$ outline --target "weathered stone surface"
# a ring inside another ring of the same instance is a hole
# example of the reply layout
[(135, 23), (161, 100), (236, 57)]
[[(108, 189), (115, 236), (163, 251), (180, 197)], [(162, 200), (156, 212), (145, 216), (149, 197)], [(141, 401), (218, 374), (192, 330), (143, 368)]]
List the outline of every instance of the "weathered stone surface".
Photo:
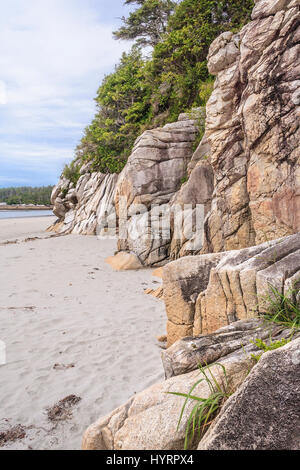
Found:
[[(293, 302), (298, 302), (297, 292), (300, 286), (300, 233), (241, 250), (235, 250), (218, 254), (211, 254), (192, 257), (186, 257), (168, 264), (163, 271), (164, 298), (168, 320), (168, 346), (184, 336), (194, 336), (211, 333), (222, 327), (238, 320), (245, 320), (254, 317), (269, 310), (270, 304), (271, 287), (275, 287), (279, 292), (290, 297)], [(187, 326), (183, 330), (182, 325)]]
[(109, 264), (113, 269), (118, 271), (131, 270), (137, 270), (142, 268), (143, 266), (136, 255), (132, 253), (122, 252), (118, 252), (115, 256), (109, 257), (104, 261)]
[(171, 234), (169, 228), (163, 229), (159, 226), (161, 212), (165, 221), (170, 217), (169, 202), (176, 192), (180, 189), (182, 180), (187, 174), (187, 168), (193, 153), (192, 147), (197, 134), (196, 119), (187, 119), (187, 115), (182, 115), (177, 122), (166, 125), (162, 128), (155, 129), (144, 132), (137, 140), (132, 153), (125, 167), (120, 176), (116, 190), (116, 196), (115, 201), (118, 214), (120, 215), (120, 201), (125, 199), (129, 218), (127, 225), (127, 236), (119, 241), (119, 250), (124, 251), (131, 251), (137, 254), (144, 265), (152, 265), (160, 262), (168, 258)]
[(199, 145), (194, 153), (190, 162), (188, 166), (188, 172), (190, 176), (193, 170), (199, 162), (205, 162), (209, 161), (209, 159), (211, 152), (210, 144), (207, 139), (205, 134)]
[(253, 20), (236, 35), (229, 32), (224, 33), (212, 43), (208, 58), (208, 67), (211, 73), (217, 75), (214, 91), (207, 105), (206, 137), (211, 147), (211, 161), (215, 177), (215, 186), (211, 213), (206, 222), (204, 252), (212, 252), (242, 248), (291, 234), (300, 230), (300, 164), (299, 139), (300, 135), (299, 120), (300, 88), (300, 27), (299, 2), (284, 0), (262, 0), (256, 3), (252, 16)]
[(168, 264), (163, 269), (163, 278), (164, 298), (168, 320), (167, 331), (168, 329), (168, 347), (182, 337), (192, 335), (194, 322), (195, 310), (195, 303), (200, 292), (205, 290), (208, 284), (211, 270), (218, 263), (224, 254), (208, 254), (210, 255), (194, 256), (196, 257), (188, 256)]
[[(172, 214), (171, 225), (172, 238), (170, 250), (170, 259), (176, 259), (185, 256), (198, 254), (202, 250), (204, 241), (204, 221), (211, 208), (211, 201), (214, 185), (214, 174), (209, 160), (200, 159), (193, 168), (191, 172), (188, 180), (175, 195), (170, 202), (170, 210)], [(184, 210), (184, 218), (181, 211), (177, 212), (178, 209)]]
[(155, 289), (153, 289), (149, 288), (144, 291), (146, 295), (151, 295), (156, 298), (158, 299), (162, 299), (163, 297), (163, 287), (161, 286)]
[(279, 349), (265, 353), (253, 369), (248, 377), (237, 391), (225, 404), (219, 415), (200, 443), (198, 450), (299, 450), (300, 444), (300, 337)]
[[(189, 402), (184, 413), (182, 422), (177, 432), (178, 419), (183, 405), (183, 398), (167, 394), (167, 392), (175, 392), (188, 393), (190, 389), (199, 378), (201, 371), (195, 371), (190, 373), (172, 378), (162, 383), (157, 384), (131, 398), (127, 403), (90, 426), (84, 434), (82, 446), (83, 450), (179, 450), (183, 448), (187, 418), (194, 405), (193, 401)], [(225, 367), (229, 381), (229, 389), (234, 390), (243, 382), (253, 362), (242, 353), (219, 361)], [(194, 391), (197, 396), (205, 398), (211, 393), (207, 384), (204, 380)], [(224, 373), (221, 367), (213, 364), (212, 370), (220, 384), (224, 384)]]
[(267, 345), (271, 342), (298, 336), (294, 331), (287, 329), (277, 324), (273, 324), (257, 319), (242, 321), (238, 321), (228, 326), (222, 328), (210, 335), (194, 337), (186, 337), (178, 341), (162, 353), (162, 357), (166, 378), (168, 378), (195, 370), (199, 364), (205, 366), (217, 361), (221, 358), (237, 351), (241, 350), (250, 357), (259, 348), (253, 343), (257, 339), (262, 339)]
[(117, 224), (114, 208), (114, 199), (115, 189), (118, 177), (117, 175), (106, 175), (99, 173), (88, 173), (89, 165), (84, 165), (81, 170), (81, 176), (75, 188), (74, 185), (64, 178), (62, 178), (54, 189), (52, 195), (52, 203), (54, 206), (53, 212), (59, 217), (59, 224), (55, 224), (52, 228), (60, 233), (72, 233), (88, 235), (103, 234), (107, 223), (112, 226)]

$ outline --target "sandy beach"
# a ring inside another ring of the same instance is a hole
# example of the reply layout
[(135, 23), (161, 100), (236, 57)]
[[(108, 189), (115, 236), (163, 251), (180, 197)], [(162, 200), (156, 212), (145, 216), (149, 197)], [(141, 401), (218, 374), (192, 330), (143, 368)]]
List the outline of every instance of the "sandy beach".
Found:
[[(104, 262), (105, 258), (113, 254), (116, 248), (115, 240), (99, 240), (95, 237), (71, 235), (46, 239), (45, 229), (52, 222), (51, 218), (26, 219), (0, 220), (0, 339), (6, 343), (7, 363), (0, 367), (0, 433), (20, 425), (24, 433), (14, 442), (8, 442), (0, 449), (80, 449), (82, 434), (87, 427), (99, 417), (110, 412), (138, 392), (163, 378), (160, 350), (156, 337), (164, 333), (166, 321), (163, 302), (144, 294), (144, 289), (157, 287), (157, 280), (151, 276), (151, 269), (127, 272), (115, 272)], [(60, 419), (50, 419), (49, 409), (70, 395), (77, 397)], [(6, 240), (20, 240), (16, 243), (4, 244)], [(27, 238), (37, 238), (32, 241), (23, 241)]]

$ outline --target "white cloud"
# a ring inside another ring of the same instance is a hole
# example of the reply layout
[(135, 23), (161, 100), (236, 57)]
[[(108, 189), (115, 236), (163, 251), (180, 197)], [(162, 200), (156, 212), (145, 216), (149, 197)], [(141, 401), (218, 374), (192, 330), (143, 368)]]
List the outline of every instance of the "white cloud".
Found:
[[(1, 5), (0, 29), (0, 104), (6, 104), (0, 108), (0, 159), (14, 158), (15, 153), (8, 151), (7, 145), (11, 142), (17, 142), (24, 155), (18, 154), (25, 164), (28, 160), (28, 156), (36, 154), (36, 143), (43, 138), (49, 149), (43, 153), (43, 158), (54, 164), (57, 160), (53, 153), (61, 151), (55, 142), (55, 135), (60, 141), (65, 134), (68, 155), (70, 159), (75, 144), (80, 138), (83, 129), (89, 122), (95, 110), (93, 98), (104, 74), (110, 72), (124, 50), (130, 46), (112, 39), (112, 32), (115, 28), (114, 19), (107, 14), (101, 17), (97, 3), (91, 0), (11, 0)], [(124, 0), (113, 0), (120, 3), (120, 8)], [(101, 2), (109, 5), (108, 0)], [(60, 158), (66, 158), (64, 153)]]
[(24, 178), (10, 177), (4, 177), (0, 176), (0, 184), (4, 184), (2, 183), (9, 184), (26, 184), (29, 182), (28, 179)]
[(7, 99), (6, 84), (2, 81), (0, 81), (0, 105), (5, 105), (7, 103)]

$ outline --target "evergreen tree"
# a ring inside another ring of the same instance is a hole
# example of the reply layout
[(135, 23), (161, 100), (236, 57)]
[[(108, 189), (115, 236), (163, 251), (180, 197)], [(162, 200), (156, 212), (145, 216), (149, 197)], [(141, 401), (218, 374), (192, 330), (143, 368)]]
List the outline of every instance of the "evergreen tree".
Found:
[(151, 46), (153, 47), (162, 39), (163, 35), (166, 31), (168, 20), (175, 7), (176, 2), (171, 0), (126, 0), (125, 5), (133, 4), (137, 4), (139, 7), (134, 11), (130, 13), (128, 18), (122, 17), (123, 25), (118, 31), (114, 32), (114, 37), (118, 39), (135, 40), (138, 45), (145, 46)]
[(0, 188), (0, 203), (4, 202), (9, 205), (22, 204), (31, 204), (46, 205), (50, 205), (50, 199), (53, 186), (48, 186), (44, 187), (18, 187)]
[(147, 122), (149, 116), (151, 89), (146, 83), (144, 63), (140, 47), (134, 46), (129, 53), (124, 53), (119, 64), (111, 74), (106, 76), (98, 91), (96, 99), (97, 107), (97, 112), (90, 126), (86, 128), (84, 136), (76, 151), (78, 161), (92, 161), (94, 170), (104, 172), (119, 172), (124, 166), (143, 123)]
[[(206, 59), (211, 42), (224, 31), (236, 32), (249, 21), (253, 5), (253, 0), (184, 0), (180, 1), (160, 0), (125, 0), (127, 5), (134, 4), (138, 7), (124, 20), (124, 24), (114, 36), (121, 39), (135, 39), (136, 43), (130, 52), (123, 55), (114, 72), (105, 78), (98, 91), (96, 99), (97, 111), (91, 125), (86, 128), (84, 135), (77, 149), (75, 161), (64, 169), (64, 174), (76, 184), (79, 177), (79, 169), (83, 161), (91, 161), (93, 171), (116, 173), (122, 170), (132, 149), (135, 140), (144, 130), (162, 125), (176, 120), (180, 112), (186, 112), (196, 106), (205, 106), (213, 87), (214, 78), (209, 76)], [(152, 57), (146, 60), (142, 54), (141, 45), (153, 46)]]

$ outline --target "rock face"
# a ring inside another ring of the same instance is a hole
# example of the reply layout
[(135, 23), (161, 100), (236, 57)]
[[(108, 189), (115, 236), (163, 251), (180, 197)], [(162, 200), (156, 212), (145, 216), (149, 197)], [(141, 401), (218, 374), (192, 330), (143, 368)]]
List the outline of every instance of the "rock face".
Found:
[(237, 391), (226, 403), (215, 421), (200, 443), (198, 450), (299, 450), (300, 438), (300, 410), (299, 406), (300, 394), (300, 337), (280, 349), (265, 353), (248, 377)]
[(162, 352), (162, 357), (166, 378), (187, 373), (197, 369), (199, 364), (204, 365), (208, 365), (217, 361), (223, 357), (242, 350), (245, 355), (250, 357), (252, 353), (258, 350), (255, 340), (260, 339), (266, 344), (283, 339), (300, 336), (300, 333), (287, 329), (277, 324), (273, 324), (257, 319), (242, 321), (238, 321), (230, 325), (220, 329), (213, 334), (195, 337), (185, 337), (178, 341), (165, 351)]
[(94, 235), (102, 231), (110, 217), (117, 224), (114, 209), (114, 201), (115, 189), (118, 177), (116, 174), (106, 175), (99, 173), (89, 173), (84, 166), (81, 171), (83, 173), (78, 181), (76, 187), (63, 177), (53, 191), (51, 201), (54, 206), (53, 212), (59, 218), (59, 222), (54, 225), (53, 229), (60, 233), (73, 233), (87, 235)]
[[(187, 374), (174, 377), (162, 383), (157, 384), (131, 398), (126, 404), (115, 410), (109, 415), (100, 419), (89, 427), (83, 437), (82, 449), (87, 450), (178, 450), (183, 449), (185, 433), (185, 427), (188, 416), (194, 405), (193, 401), (189, 402), (184, 413), (182, 423), (177, 432), (177, 426), (184, 399), (180, 397), (168, 394), (168, 392), (175, 392), (188, 393), (201, 374), (199, 370)], [(230, 389), (234, 390), (242, 383), (251, 367), (252, 361), (243, 354), (239, 354), (219, 361), (226, 369)], [(196, 396), (207, 398), (211, 393), (207, 384), (204, 380), (195, 391)], [(225, 379), (223, 369), (218, 365), (212, 365), (212, 371), (221, 385)]]
[(211, 252), (238, 249), (281, 237), (300, 231), (300, 154), (299, 150), (300, 58), (299, 0), (282, 1), (262, 0), (256, 3), (252, 16), (253, 21), (248, 24), (236, 36), (229, 32), (224, 33), (212, 43), (208, 58), (209, 73), (216, 75), (215, 88), (207, 106), (206, 135), (211, 148), (211, 161), (215, 177), (215, 186), (211, 213), (206, 222), (205, 252)]
[[(126, 235), (119, 240), (119, 250), (134, 252), (144, 265), (152, 265), (163, 261), (169, 258), (171, 233), (168, 227), (160, 227), (160, 218), (162, 213), (165, 222), (171, 219), (171, 209), (169, 203), (182, 184), (183, 179), (187, 177), (189, 163), (193, 155), (193, 145), (198, 131), (196, 120), (187, 114), (181, 114), (177, 122), (166, 125), (162, 128), (147, 131), (139, 137), (125, 167), (120, 176), (116, 190), (116, 209), (120, 218), (121, 200), (125, 200), (128, 218)], [(205, 196), (199, 193), (196, 199), (204, 199), (208, 206), (212, 190), (213, 178), (211, 173), (209, 182), (205, 182), (205, 170), (198, 170), (198, 174), (203, 174), (202, 181), (198, 182), (198, 186), (203, 184)], [(191, 203), (186, 194), (184, 199)]]
[[(203, 248), (204, 240), (204, 221), (211, 208), (211, 201), (214, 185), (214, 176), (213, 171), (208, 159), (201, 159), (194, 165), (189, 165), (192, 169), (188, 180), (174, 196), (170, 202), (170, 210), (173, 215), (173, 219), (171, 219), (171, 245), (169, 255), (170, 259), (177, 259), (184, 256), (199, 254)], [(193, 156), (201, 154), (201, 146), (207, 147), (202, 141)], [(185, 210), (184, 218), (176, 212), (176, 207)], [(200, 222), (200, 226), (196, 224), (196, 216)], [(177, 236), (178, 228), (181, 236)], [(185, 226), (188, 233), (185, 236)]]
[(163, 270), (163, 278), (164, 298), (168, 320), (167, 328), (168, 334), (168, 347), (183, 336), (194, 336), (211, 333), (222, 327), (238, 320), (245, 320), (269, 311), (270, 306), (271, 286), (292, 299), (294, 303), (299, 302), (300, 272), (300, 233), (253, 247), (216, 254), (212, 254), (188, 257), (169, 263)]
[[(176, 260), (163, 267), (163, 293), (168, 319), (168, 350), (162, 355), (167, 379), (130, 399), (127, 403), (90, 426), (83, 438), (83, 449), (112, 450), (182, 450), (186, 420), (195, 403), (188, 402), (179, 431), (176, 424), (183, 404), (182, 397), (166, 394), (171, 391), (186, 393), (199, 377), (197, 363), (209, 363), (218, 380), (224, 383), (223, 371), (215, 360), (225, 366), (232, 390), (238, 390), (226, 403), (219, 416), (201, 442), (198, 449), (298, 449), (300, 437), (299, 426), (299, 334), (285, 347), (265, 354), (249, 375), (253, 363), (248, 356), (258, 348), (250, 341), (259, 338), (267, 341), (289, 337), (291, 332), (276, 326), (267, 328), (257, 319), (259, 315), (270, 311), (271, 286), (300, 306), (300, 154), (299, 149), (300, 79), (300, 0), (256, 0), (251, 22), (237, 34), (225, 32), (212, 43), (208, 58), (208, 71), (216, 76), (214, 90), (207, 105), (205, 135), (194, 155), (192, 149), (196, 134), (196, 122), (187, 115), (181, 116), (178, 122), (145, 133), (137, 140), (131, 156), (118, 181), (115, 193), (115, 206), (120, 217), (121, 201), (125, 197), (129, 218), (126, 235), (119, 241), (119, 250), (134, 253), (144, 266), (163, 263), (169, 258)], [(194, 229), (195, 204), (203, 205), (203, 241), (201, 229), (192, 239), (176, 238), (176, 228), (180, 222), (173, 213), (174, 207), (190, 204), (189, 225)], [(159, 230), (160, 217), (159, 211), (164, 211), (164, 217), (171, 220), (171, 229)], [(205, 381), (194, 391), (197, 396), (208, 397), (210, 392)], [(63, 211), (58, 200), (57, 212)], [(147, 224), (152, 217), (151, 229)]]
[[(178, 121), (157, 129), (147, 131), (137, 139), (132, 154), (119, 178), (115, 175), (91, 174), (89, 168), (84, 167), (82, 176), (75, 188), (63, 178), (53, 192), (54, 211), (60, 220), (57, 231), (94, 234), (102, 212), (112, 207), (114, 198), (117, 212), (120, 216), (120, 201), (124, 196), (129, 218), (126, 224), (126, 234), (119, 240), (119, 251), (134, 252), (143, 265), (151, 265), (191, 254), (220, 252), (252, 246), (300, 231), (300, 154), (299, 150), (300, 58), (299, 0), (261, 0), (256, 2), (251, 21), (237, 35), (226, 31), (211, 44), (208, 59), (209, 73), (216, 75), (215, 87), (206, 109), (206, 130), (202, 141), (193, 155), (193, 145), (197, 132), (197, 120), (193, 113), (180, 115)], [(174, 213), (174, 207), (191, 204), (188, 214), (188, 226), (194, 229), (195, 204), (203, 205), (203, 224), (192, 237), (176, 237), (176, 227), (182, 224)], [(165, 221), (171, 220), (171, 228), (159, 228), (162, 211)], [(203, 108), (197, 111), (203, 119)]]
[[(193, 155), (193, 147), (198, 131), (198, 115), (203, 116), (203, 109), (194, 109), (192, 114), (181, 114), (177, 122), (168, 124), (163, 127), (144, 132), (137, 140), (125, 167), (120, 175), (104, 175), (100, 173), (92, 173), (88, 164), (82, 165), (81, 176), (76, 186), (62, 177), (52, 194), (52, 203), (59, 222), (52, 228), (60, 233), (69, 233), (94, 234), (107, 220), (104, 214), (110, 214), (109, 221), (110, 225), (121, 226), (118, 248), (122, 252), (134, 253), (144, 266), (158, 264), (170, 257), (175, 258), (196, 250), (190, 247), (187, 239), (176, 239), (173, 210), (189, 203), (189, 211), (187, 215), (187, 224), (192, 223), (196, 203), (204, 205), (201, 232), (204, 224), (204, 218), (210, 210), (210, 202), (213, 189), (213, 171), (207, 159), (209, 152), (209, 145), (205, 137)], [(195, 232), (197, 228), (193, 226), (194, 240), (198, 252), (203, 248), (203, 237)], [(166, 225), (160, 226), (161, 214)], [(187, 183), (183, 184), (189, 173), (190, 177)]]

